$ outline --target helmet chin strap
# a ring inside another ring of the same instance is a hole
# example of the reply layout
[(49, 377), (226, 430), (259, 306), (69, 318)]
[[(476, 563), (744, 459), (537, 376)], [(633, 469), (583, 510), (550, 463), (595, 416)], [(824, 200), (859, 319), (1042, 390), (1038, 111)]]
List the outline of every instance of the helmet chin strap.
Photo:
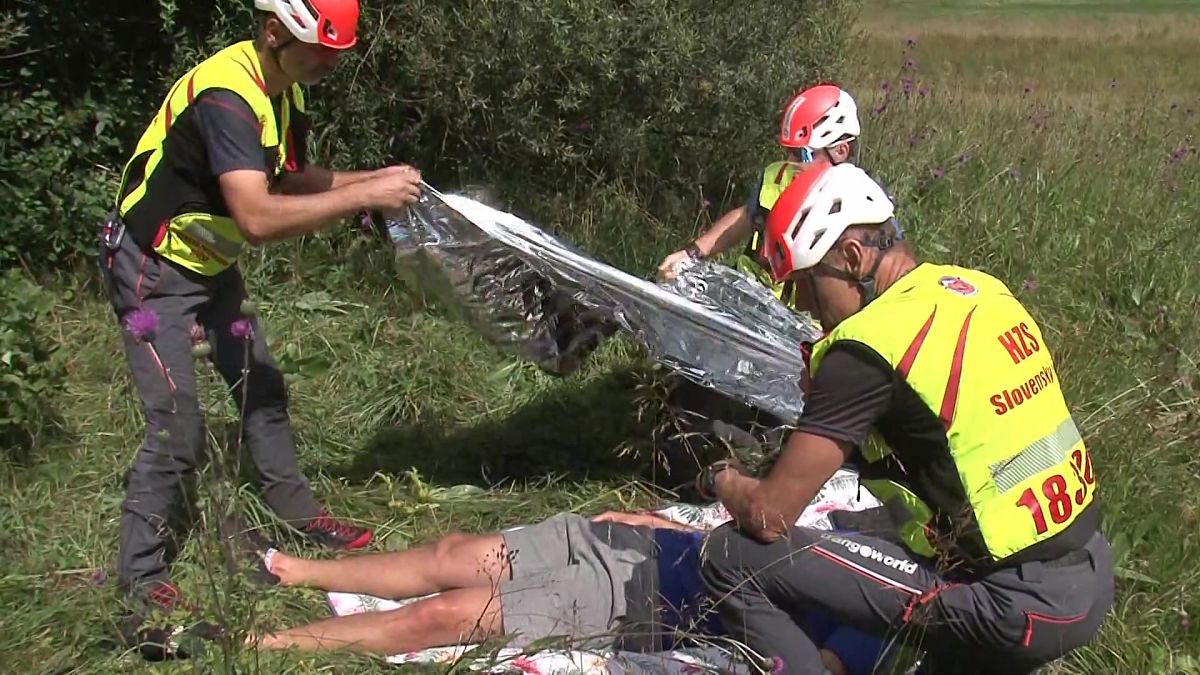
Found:
[(884, 256), (884, 251), (880, 250), (869, 273), (856, 281), (859, 288), (862, 299), (862, 307), (865, 307), (877, 297), (876, 280), (876, 274)]
[(876, 282), (876, 274), (887, 251), (899, 240), (904, 239), (895, 221), (890, 221), (884, 226), (891, 230), (886, 234), (882, 234), (871, 244), (877, 249), (878, 253), (869, 272), (864, 277), (857, 277), (849, 271), (820, 263), (836, 276), (853, 283), (858, 286), (861, 298), (860, 310), (865, 307), (878, 297), (878, 292)]

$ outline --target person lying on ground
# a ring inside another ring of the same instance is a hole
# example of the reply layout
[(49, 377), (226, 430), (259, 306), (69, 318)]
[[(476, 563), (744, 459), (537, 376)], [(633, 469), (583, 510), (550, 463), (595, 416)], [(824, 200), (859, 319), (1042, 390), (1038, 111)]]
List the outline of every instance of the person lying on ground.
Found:
[[(563, 512), (537, 524), (481, 535), (452, 533), (426, 545), (405, 551), (356, 555), (334, 560), (302, 559), (271, 548), (264, 553), (264, 565), (281, 585), (398, 599), (435, 595), (393, 610), (336, 617), (272, 633), (248, 636), (247, 643), (264, 649), (347, 650), (384, 655), (408, 653), (429, 648), (504, 639), (510, 647), (524, 648), (534, 641), (560, 636), (574, 649), (669, 650), (688, 642), (701, 645), (707, 639), (722, 643), (723, 630), (704, 593), (699, 571), (699, 555), (707, 532), (651, 514), (610, 512), (591, 518)], [(835, 623), (823, 615), (811, 614), (801, 618), (821, 648), (821, 657), (831, 673), (851, 675), (870, 672), (882, 650), (881, 639)]]

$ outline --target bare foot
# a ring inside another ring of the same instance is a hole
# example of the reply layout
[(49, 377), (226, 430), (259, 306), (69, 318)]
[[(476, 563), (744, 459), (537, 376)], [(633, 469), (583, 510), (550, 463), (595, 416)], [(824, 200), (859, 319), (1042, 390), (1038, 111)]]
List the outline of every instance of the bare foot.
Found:
[(302, 586), (304, 581), (303, 572), (306, 560), (289, 555), (274, 549), (266, 559), (265, 563), (271, 573), (278, 577), (282, 586)]

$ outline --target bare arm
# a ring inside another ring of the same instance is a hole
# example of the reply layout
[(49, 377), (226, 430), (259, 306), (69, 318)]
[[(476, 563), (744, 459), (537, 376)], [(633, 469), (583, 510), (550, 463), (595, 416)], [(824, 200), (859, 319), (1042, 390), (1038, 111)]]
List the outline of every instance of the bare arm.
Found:
[(256, 244), (299, 236), (313, 232), (362, 208), (397, 208), (412, 203), (419, 195), (420, 175), (415, 170), (390, 172), (384, 176), (357, 181), (346, 186), (306, 195), (274, 195), (269, 193), (265, 172), (250, 170), (237, 170), (221, 174), (219, 179), (222, 192), (231, 214), (247, 241)]
[[(747, 238), (752, 233), (752, 227), (747, 214), (747, 210), (744, 206), (732, 210), (723, 216), (707, 231), (694, 241), (702, 256), (709, 257), (721, 253)], [(675, 265), (689, 257), (686, 250), (679, 250), (669, 255), (662, 260), (657, 270), (658, 278), (664, 281), (675, 278)]]
[(688, 525), (676, 522), (651, 513), (631, 513), (616, 511), (610, 511), (591, 518), (595, 522), (617, 522), (633, 526), (639, 526), (660, 529), (671, 529), (686, 532), (701, 532), (705, 530)]
[(785, 534), (823, 485), (867, 438), (877, 421), (892, 406), (894, 373), (883, 358), (865, 346), (849, 343), (836, 343), (829, 348), (820, 368), (808, 386), (810, 392), (796, 430), (789, 437), (783, 451), (768, 476), (761, 480), (744, 476), (735, 471), (722, 471), (715, 476), (715, 493), (745, 531), (761, 541), (771, 541)]
[(765, 478), (759, 479), (743, 475), (733, 470), (722, 471), (715, 479), (716, 494), (742, 530), (762, 542), (769, 543), (783, 537), (823, 486), (851, 454), (853, 448), (850, 444), (803, 432), (793, 432), (779, 459)]
[(731, 248), (749, 237), (752, 232), (752, 227), (748, 216), (746, 207), (742, 206), (730, 211), (717, 220), (712, 227), (698, 238), (695, 243), (703, 255), (707, 257), (719, 254)]
[(303, 171), (285, 174), (281, 180), (282, 191), (286, 194), (296, 195), (311, 194), (338, 189), (368, 179), (379, 173), (375, 171), (332, 171), (322, 167), (309, 164)]

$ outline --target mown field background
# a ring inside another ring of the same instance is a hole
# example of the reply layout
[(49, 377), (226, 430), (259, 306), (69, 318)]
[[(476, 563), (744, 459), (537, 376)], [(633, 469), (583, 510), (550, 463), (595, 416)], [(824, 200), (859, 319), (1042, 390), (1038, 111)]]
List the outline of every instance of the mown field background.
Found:
[[(897, 199), (904, 229), (923, 257), (978, 267), (1005, 279), (1042, 323), (1079, 425), (1093, 450), (1109, 534), (1120, 566), (1118, 603), (1095, 643), (1047, 670), (1054, 673), (1200, 673), (1200, 346), (1200, 280), (1197, 276), (1200, 80), (1196, 65), (1200, 10), (1195, 2), (868, 2), (831, 74), (858, 97), (865, 128), (858, 161), (883, 178)], [(377, 527), (379, 548), (396, 549), (454, 529), (485, 531), (569, 510), (588, 512), (654, 502), (645, 455), (660, 391), (636, 347), (620, 341), (608, 342), (583, 371), (561, 382), (510, 360), (400, 285), (387, 253), (368, 239), (316, 237), (255, 252), (244, 266), (281, 365), (292, 374), (291, 403), (303, 467), (334, 510)], [(240, 672), (391, 672), (375, 659), (324, 656), (229, 654), (218, 648), (191, 662), (150, 666), (109, 644), (115, 607), (112, 571), (124, 471), (137, 448), (142, 427), (112, 318), (86, 261), (33, 272), (53, 299), (35, 325), (41, 341), (61, 347), (66, 386), (51, 393), (31, 443), (12, 444), (0, 465), (0, 659), (7, 673), (226, 672), (232, 661)], [(658, 260), (742, 197), (750, 173), (713, 152), (705, 171), (736, 173), (724, 195), (695, 194), (663, 206), (648, 183), (607, 183), (590, 199), (548, 193), (543, 203), (514, 203), (600, 258), (647, 276)], [(210, 538), (200, 526), (175, 567), (177, 581), (205, 610), (247, 626), (277, 626), (327, 614), (320, 593), (257, 589), (221, 573)], [(769, 160), (774, 117), (744, 120)], [(204, 514), (231, 499), (231, 488), (201, 489)], [(229, 417), (214, 379), (207, 388), (215, 419)], [(237, 496), (267, 522), (250, 489)], [(339, 140), (326, 138), (322, 147), (336, 155)]]

